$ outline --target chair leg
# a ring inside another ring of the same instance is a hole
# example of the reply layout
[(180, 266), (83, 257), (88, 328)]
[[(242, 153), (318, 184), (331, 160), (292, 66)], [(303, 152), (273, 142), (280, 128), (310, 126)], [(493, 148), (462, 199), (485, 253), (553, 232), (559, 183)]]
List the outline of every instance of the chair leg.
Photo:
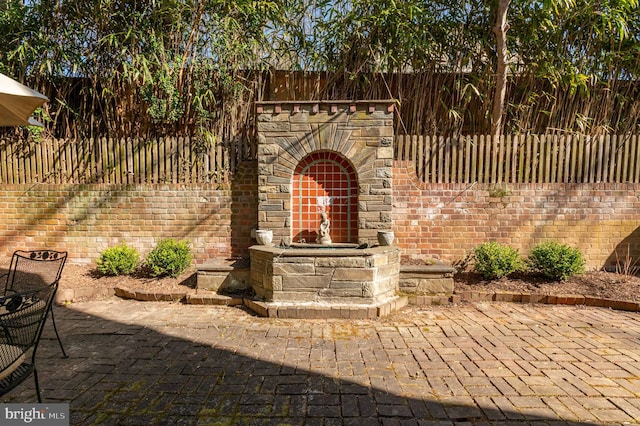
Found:
[(33, 372), (35, 384), (38, 401), (40, 403), (42, 403), (41, 393), (38, 379), (37, 370), (34, 366), (34, 368)]
[(55, 321), (54, 312), (52, 306), (50, 310), (52, 322), (55, 333), (64, 358), (68, 358), (68, 356), (65, 351), (59, 335)]

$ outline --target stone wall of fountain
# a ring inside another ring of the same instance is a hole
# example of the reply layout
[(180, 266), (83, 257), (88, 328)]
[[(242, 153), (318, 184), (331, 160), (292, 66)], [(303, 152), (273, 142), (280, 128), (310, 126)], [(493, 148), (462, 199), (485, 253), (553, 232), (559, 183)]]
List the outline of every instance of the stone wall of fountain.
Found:
[[(344, 317), (346, 308), (349, 316), (365, 318), (381, 316), (403, 305), (398, 291), (400, 250), (381, 238), (385, 245), (378, 245), (378, 232), (386, 232), (387, 238), (392, 230), (393, 182), (393, 101), (372, 101), (368, 102), (317, 102), (259, 103), (257, 108), (258, 152), (258, 228), (255, 233), (259, 244), (250, 248), (250, 283), (258, 298), (248, 306), (269, 316), (292, 315), (308, 318), (308, 309), (320, 309), (321, 315)], [(297, 244), (306, 237), (315, 244)]]
[(351, 165), (357, 177), (357, 204), (353, 212), (357, 217), (357, 233), (350, 242), (376, 244), (378, 230), (392, 230), (393, 182), (393, 101), (348, 102), (265, 102), (257, 105), (258, 154), (258, 229), (272, 230), (274, 243), (288, 245), (293, 242), (292, 227), (292, 205), (293, 175), (300, 162), (314, 152), (325, 152), (336, 153)]
[(304, 303), (311, 302), (323, 304), (378, 304), (395, 297), (398, 286), (399, 260), (399, 249), (388, 246), (379, 246), (365, 249), (349, 248), (286, 248), (263, 246), (253, 246), (251, 252), (251, 264), (250, 279), (258, 297), (266, 301)]

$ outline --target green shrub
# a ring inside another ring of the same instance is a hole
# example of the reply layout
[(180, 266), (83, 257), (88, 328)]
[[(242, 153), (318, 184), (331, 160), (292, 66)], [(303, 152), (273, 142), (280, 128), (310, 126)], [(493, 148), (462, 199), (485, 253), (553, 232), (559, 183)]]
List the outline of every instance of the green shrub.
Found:
[(180, 241), (176, 241), (173, 239), (166, 239), (160, 241), (157, 245), (148, 255), (146, 261), (146, 265), (149, 269), (152, 276), (169, 276), (175, 278), (184, 272), (190, 265), (192, 260), (192, 256), (190, 252), (190, 243), (184, 240)]
[(104, 275), (128, 275), (135, 271), (139, 264), (139, 253), (135, 248), (129, 247), (123, 244), (105, 249), (100, 255), (100, 258), (96, 261), (98, 271)]
[(565, 280), (574, 275), (584, 272), (584, 268), (585, 262), (582, 254), (579, 249), (571, 247), (554, 242), (545, 242), (535, 246), (528, 257), (528, 263), (532, 272), (538, 272), (551, 279), (556, 280)]
[(524, 270), (524, 264), (517, 250), (509, 246), (494, 242), (488, 242), (482, 244), (474, 249), (474, 270), (482, 274), (485, 279), (498, 279), (508, 275), (514, 272)]

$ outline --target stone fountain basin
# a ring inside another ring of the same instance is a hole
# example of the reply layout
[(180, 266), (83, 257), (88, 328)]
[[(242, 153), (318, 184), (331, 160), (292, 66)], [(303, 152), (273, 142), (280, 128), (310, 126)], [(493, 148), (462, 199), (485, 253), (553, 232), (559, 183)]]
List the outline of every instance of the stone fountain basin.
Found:
[(359, 249), (352, 245), (326, 245), (309, 244), (290, 247), (273, 247), (261, 245), (255, 245), (249, 248), (251, 260), (249, 281), (258, 298), (266, 302), (289, 303), (309, 303), (329, 305), (373, 305), (383, 303), (397, 297), (400, 265), (400, 250), (392, 246), (381, 246)]

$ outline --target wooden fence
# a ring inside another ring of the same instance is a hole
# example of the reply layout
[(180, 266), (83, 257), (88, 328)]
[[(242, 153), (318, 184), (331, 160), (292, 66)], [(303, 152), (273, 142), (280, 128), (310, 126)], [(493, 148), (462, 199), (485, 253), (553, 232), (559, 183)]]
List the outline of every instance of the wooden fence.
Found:
[(18, 144), (0, 140), (0, 183), (12, 184), (35, 183), (98, 183), (121, 184), (150, 183), (227, 183), (240, 160), (255, 158), (255, 147), (243, 140), (239, 139), (226, 143), (207, 144), (187, 138), (168, 138), (150, 141), (134, 139), (118, 140), (103, 138), (84, 141), (47, 140)]
[[(637, 135), (621, 136), (614, 135), (598, 137), (541, 135), (510, 136), (494, 140), (489, 136), (473, 136), (454, 138), (423, 136), (397, 136), (394, 147), (395, 160), (410, 160), (414, 162), (417, 176), (426, 183), (553, 183), (640, 182), (640, 142)], [(97, 183), (120, 184), (151, 183), (228, 183), (240, 161), (255, 159), (256, 149), (254, 142), (240, 139), (223, 143), (208, 144), (186, 138), (170, 138), (148, 141), (134, 139), (118, 140), (103, 138), (82, 141), (49, 140), (27, 143), (0, 141), (0, 184), (62, 183)]]
[(640, 182), (640, 142), (637, 135), (608, 135), (599, 137), (543, 135), (510, 135), (497, 139), (487, 136), (472, 136), (453, 138), (422, 136), (397, 136), (394, 155), (396, 160), (414, 160), (417, 176), (426, 183), (585, 183)]

